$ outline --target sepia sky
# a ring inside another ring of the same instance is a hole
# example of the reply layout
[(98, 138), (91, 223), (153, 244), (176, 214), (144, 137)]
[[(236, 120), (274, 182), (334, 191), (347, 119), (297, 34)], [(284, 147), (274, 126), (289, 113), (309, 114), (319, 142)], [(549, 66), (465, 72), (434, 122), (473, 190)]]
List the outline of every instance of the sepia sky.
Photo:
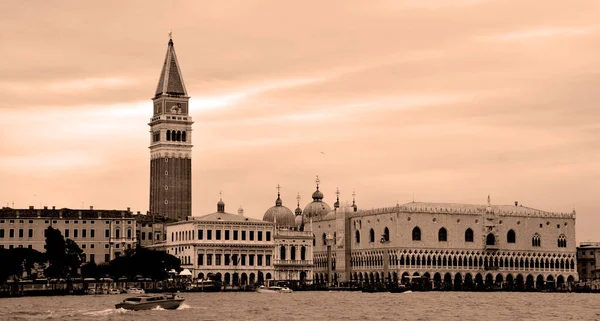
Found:
[(302, 209), (310, 200), (318, 174), (327, 204), (333, 205), (337, 186), (342, 201), (351, 201), (355, 189), (357, 205), (363, 209), (416, 201), (485, 204), (489, 193), (493, 204), (520, 204), (548, 211), (567, 212), (577, 209), (577, 241), (600, 240), (600, 43), (600, 1), (558, 1), (451, 0), (324, 1), (3, 1), (0, 5), (0, 204), (23, 208), (28, 206), (87, 207), (148, 211), (149, 194), (149, 156), (151, 104), (171, 32), (191, 103), (193, 126), (193, 214), (198, 215), (214, 212), (222, 189), (227, 211), (235, 213), (241, 204), (249, 217), (260, 218), (275, 201), (279, 182), (284, 204), (294, 210), (299, 191)]

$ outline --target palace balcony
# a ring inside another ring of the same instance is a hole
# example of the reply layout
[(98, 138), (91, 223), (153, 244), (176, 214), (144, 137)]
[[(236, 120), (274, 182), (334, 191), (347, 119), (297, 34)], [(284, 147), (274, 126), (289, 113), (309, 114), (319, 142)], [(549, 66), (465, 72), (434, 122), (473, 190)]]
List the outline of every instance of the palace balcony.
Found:
[(312, 260), (274, 260), (274, 265), (277, 266), (311, 266), (313, 265)]

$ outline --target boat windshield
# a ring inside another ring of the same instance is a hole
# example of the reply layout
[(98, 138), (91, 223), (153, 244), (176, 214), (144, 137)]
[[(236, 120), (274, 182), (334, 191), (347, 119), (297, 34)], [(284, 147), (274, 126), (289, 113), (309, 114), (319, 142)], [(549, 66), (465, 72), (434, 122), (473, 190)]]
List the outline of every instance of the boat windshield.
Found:
[(124, 301), (137, 302), (141, 302), (142, 299), (140, 298), (128, 298)]

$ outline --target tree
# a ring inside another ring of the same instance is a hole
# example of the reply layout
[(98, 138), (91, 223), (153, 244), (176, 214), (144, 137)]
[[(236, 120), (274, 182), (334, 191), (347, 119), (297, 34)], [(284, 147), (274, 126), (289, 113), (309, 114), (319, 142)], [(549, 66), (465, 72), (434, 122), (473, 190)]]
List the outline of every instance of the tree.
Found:
[(45, 255), (38, 251), (27, 248), (15, 248), (13, 249), (0, 249), (0, 271), (0, 282), (6, 281), (9, 277), (14, 276), (21, 277), (25, 271), (30, 272), (35, 263), (41, 263), (45, 262)]
[(46, 256), (49, 262), (49, 266), (45, 272), (47, 276), (55, 278), (74, 276), (78, 275), (78, 269), (81, 265), (83, 252), (76, 242), (70, 239), (65, 240), (60, 230), (49, 227), (46, 230)]
[(180, 270), (180, 260), (174, 256), (166, 253), (165, 251), (158, 251), (150, 250), (142, 247), (138, 247), (134, 250), (125, 252), (124, 255), (115, 259), (110, 262), (111, 275), (116, 278), (124, 276), (131, 279), (138, 275), (150, 278), (154, 280), (163, 280), (168, 278), (168, 271), (172, 269)]

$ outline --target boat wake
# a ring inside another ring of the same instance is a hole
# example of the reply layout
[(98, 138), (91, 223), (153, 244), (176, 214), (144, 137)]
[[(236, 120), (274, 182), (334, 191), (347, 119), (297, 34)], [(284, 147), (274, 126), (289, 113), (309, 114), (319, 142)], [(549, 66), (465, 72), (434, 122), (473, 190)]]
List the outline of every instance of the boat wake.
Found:
[(83, 315), (88, 316), (104, 316), (116, 314), (123, 314), (128, 312), (128, 310), (121, 308), (117, 309), (108, 309), (97, 311), (92, 311), (84, 313), (83, 314)]
[(189, 309), (194, 308), (190, 306), (185, 303), (183, 303), (175, 310), (182, 310)]

